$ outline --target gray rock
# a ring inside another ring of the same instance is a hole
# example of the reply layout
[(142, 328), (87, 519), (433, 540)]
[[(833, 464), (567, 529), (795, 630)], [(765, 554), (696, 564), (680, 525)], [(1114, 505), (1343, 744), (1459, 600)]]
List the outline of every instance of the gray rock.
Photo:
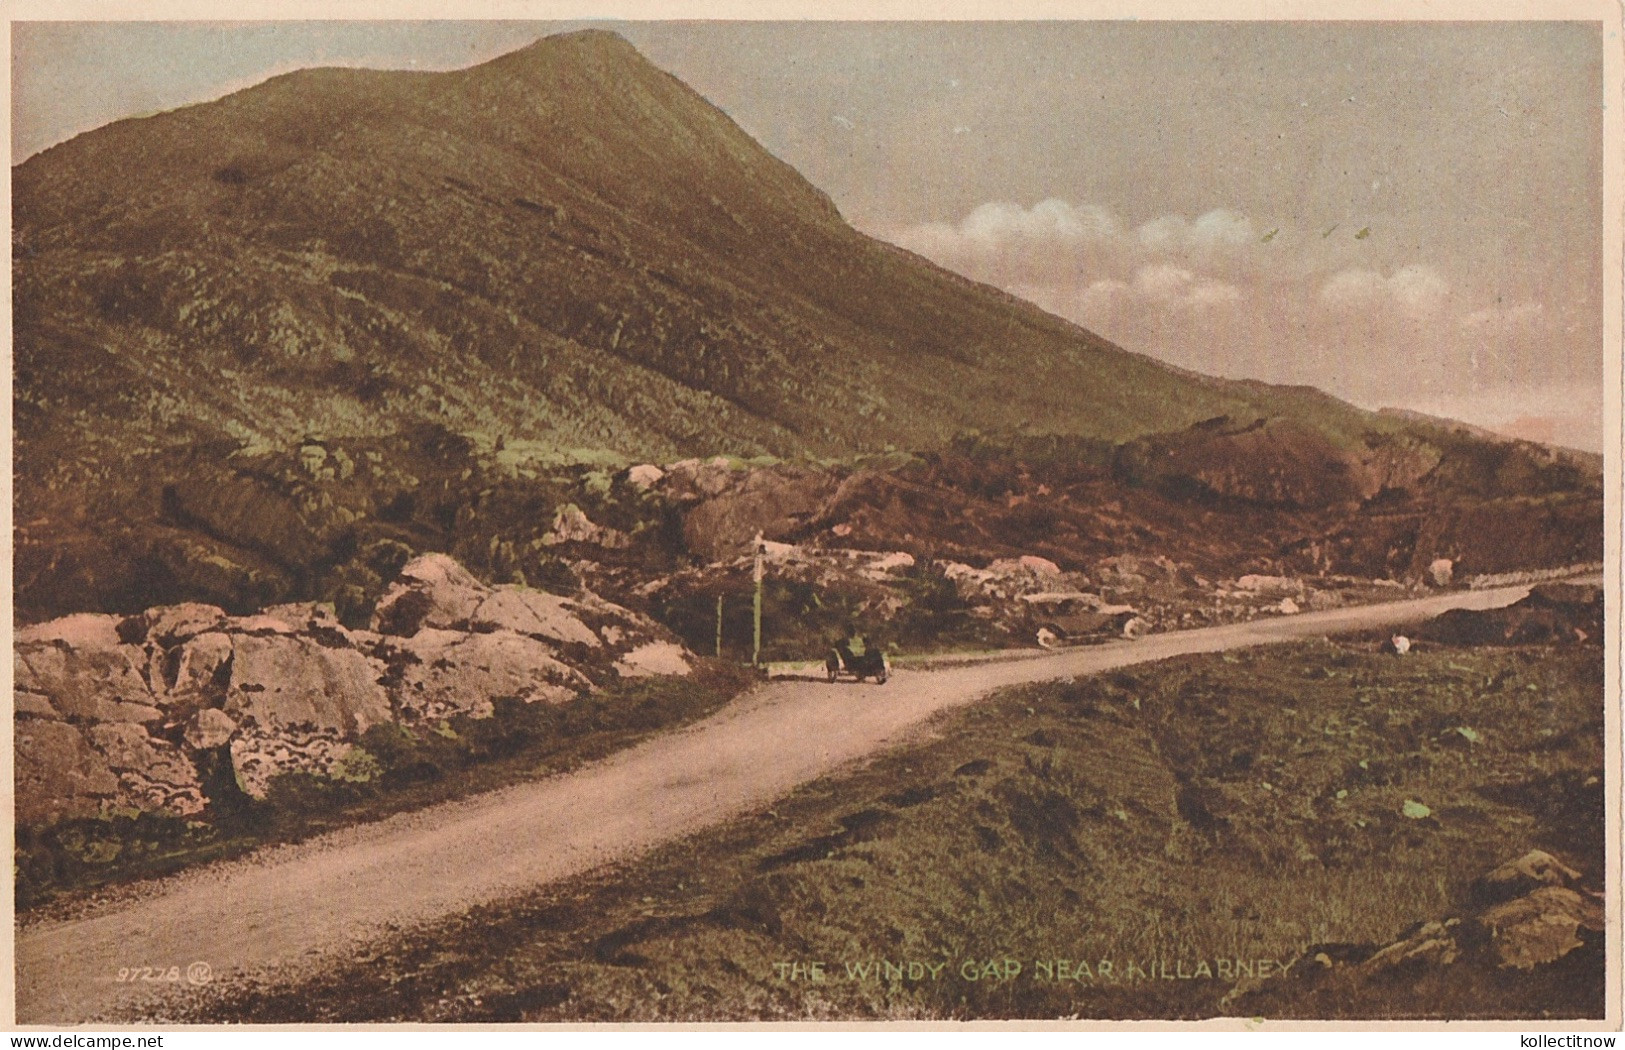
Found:
[(353, 737), (391, 718), (389, 700), (379, 680), (385, 670), (379, 662), (353, 650), (328, 648), (302, 637), (267, 637), (240, 635), (235, 638), (232, 667), (224, 711), (240, 724), (250, 721), (262, 729), (274, 727), (308, 727)]
[(110, 722), (149, 722), (163, 717), (145, 675), (147, 652), (137, 647), (117, 644), (69, 648), (61, 641), (18, 645), (16, 651), (15, 680), (16, 690), (48, 696), (54, 709), (66, 718)]
[(14, 714), (18, 716), (32, 716), (56, 719), (60, 715), (51, 704), (49, 698), (41, 694), (19, 690), (14, 692)]
[(1518, 858), (1503, 864), (1475, 880), (1471, 888), (1472, 895), (1477, 900), (1488, 903), (1497, 903), (1524, 895), (1544, 886), (1574, 886), (1580, 878), (1580, 873), (1569, 867), (1547, 852), (1540, 850), (1532, 850)]
[(470, 618), (471, 629), (478, 631), (508, 630), (535, 636), (561, 644), (580, 644), (595, 649), (602, 645), (599, 635), (584, 623), (575, 611), (580, 607), (576, 602), (547, 592), (525, 588), (500, 587), (481, 599)]
[(464, 629), (481, 602), (491, 591), (445, 554), (427, 554), (412, 560), (402, 570), (399, 578), (377, 602), (371, 628), (382, 634), (409, 637), (425, 626), (444, 629)]
[(622, 678), (631, 678), (655, 676), (686, 676), (692, 672), (685, 650), (681, 646), (671, 642), (651, 642), (627, 652), (615, 666)]
[(24, 627), (16, 632), (14, 642), (18, 645), (29, 645), (55, 643), (65, 647), (103, 649), (114, 648), (124, 643), (118, 631), (122, 618), (110, 615), (83, 613), (74, 614), (43, 623)]
[(557, 703), (572, 699), (592, 687), (587, 677), (556, 658), (553, 649), (544, 642), (513, 631), (498, 631), (472, 634), (424, 628), (408, 639), (389, 639), (385, 653), (399, 680), (394, 693), (402, 714), (415, 720), (436, 721), (460, 714), (483, 718), (490, 715), (494, 698), (513, 697), (529, 702)]
[(1288, 577), (1257, 574), (1247, 574), (1237, 578), (1236, 587), (1240, 590), (1265, 596), (1296, 596), (1302, 594), (1304, 588), (1301, 582)]
[(121, 785), (103, 755), (94, 749), (77, 727), (56, 721), (29, 719), (17, 722), (15, 732), (15, 817), (21, 824), (41, 824), (71, 817), (92, 816), (117, 797)]
[(684, 536), (688, 550), (714, 561), (749, 552), (753, 537), (759, 532), (768, 540), (789, 540), (826, 509), (838, 488), (833, 479), (823, 474), (780, 470), (754, 470), (742, 476), (744, 480), (713, 492), (702, 485), (696, 485), (706, 498), (685, 517)]
[(230, 635), (220, 632), (210, 632), (195, 636), (181, 645), (179, 653), (175, 655), (174, 681), (169, 685), (172, 698), (181, 699), (196, 697), (223, 700), (224, 695), (221, 671), (232, 661), (233, 645)]
[(665, 471), (652, 464), (639, 464), (630, 468), (627, 473), (627, 482), (639, 491), (647, 491), (659, 484), (665, 476)]
[(196, 750), (208, 750), (226, 745), (238, 730), (237, 723), (222, 711), (214, 708), (205, 708), (199, 711), (185, 730), (184, 738), (187, 744)]
[(149, 610), (136, 619), (142, 626), (144, 638), (167, 649), (197, 635), (219, 629), (227, 619), (224, 610), (216, 606), (200, 603), (183, 603), (176, 605), (157, 607)]
[(331, 604), (310, 602), (308, 603), (288, 603), (271, 606), (264, 609), (259, 615), (279, 621), (292, 630), (299, 631), (316, 628), (337, 628), (341, 625)]
[(1562, 886), (1545, 885), (1523, 896), (1491, 907), (1478, 917), (1478, 924), (1490, 934), (1490, 944), (1500, 967), (1527, 970), (1553, 962), (1584, 944), (1579, 934), (1583, 929), (1600, 935), (1606, 928), (1604, 909), (1599, 901)]
[(24, 630), (15, 646), (18, 818), (33, 823), (92, 813), (109, 804), (184, 815), (205, 807), (196, 765), (201, 753), (227, 747), (240, 787), (262, 798), (278, 775), (298, 771), (358, 780), (377, 774), (377, 762), (355, 747), (369, 728), (397, 719), (436, 721), (458, 715), (489, 716), (498, 697), (548, 703), (567, 701), (620, 676), (689, 673), (687, 653), (655, 623), (586, 592), (571, 599), (523, 587), (487, 587), (445, 555), (430, 555), (412, 561), (378, 608), (380, 633), (346, 630), (322, 604), (282, 604), (248, 617), (228, 617), (215, 606), (191, 604), (155, 608), (138, 617), (75, 616)]
[(195, 766), (174, 744), (151, 737), (142, 726), (124, 723), (92, 725), (85, 732), (91, 743), (105, 757), (109, 768), (117, 774), (120, 786), (119, 803), (142, 809), (180, 815), (194, 814), (203, 810), (205, 803)]
[(294, 772), (301, 772), (325, 775), (339, 765), (354, 749), (354, 744), (343, 739), (336, 730), (284, 726), (271, 729), (256, 725), (242, 725), (230, 742), (229, 748), (238, 785), (247, 794), (255, 798), (266, 798), (271, 781), (278, 775)]
[(558, 508), (551, 528), (542, 538), (541, 543), (551, 546), (567, 543), (581, 543), (611, 549), (624, 549), (630, 545), (630, 538), (617, 530), (595, 524), (574, 503)]

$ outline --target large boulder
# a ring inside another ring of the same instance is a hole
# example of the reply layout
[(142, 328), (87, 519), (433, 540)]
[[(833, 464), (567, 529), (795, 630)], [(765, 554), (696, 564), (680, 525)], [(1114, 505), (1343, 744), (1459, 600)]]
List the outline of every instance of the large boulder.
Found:
[(54, 644), (67, 648), (103, 649), (116, 647), (125, 641), (120, 632), (121, 618), (112, 615), (83, 613), (70, 615), (43, 623), (24, 627), (16, 632), (15, 641), (18, 645)]
[[(234, 635), (230, 675), (222, 711), (235, 728), (226, 734), (239, 787), (252, 796), (263, 797), (275, 775), (292, 772), (330, 773), (350, 752), (354, 742), (369, 728), (394, 718), (388, 694), (380, 683), (385, 670), (384, 663), (352, 648), (335, 647), (329, 640), (267, 630), (265, 621), (280, 622), (264, 616), (246, 620), (257, 631)], [(196, 735), (219, 737), (225, 725), (214, 719), (195, 726)]]
[(403, 567), (397, 579), (377, 602), (372, 620), (372, 629), (382, 634), (409, 637), (425, 626), (446, 629), (466, 629), (475, 609), (491, 591), (448, 555), (433, 553), (414, 558)]
[[(616, 677), (626, 653), (651, 643), (677, 644), (667, 631), (649, 619), (585, 591), (570, 598), (527, 587), (510, 585), (491, 587), (479, 582), (445, 554), (428, 554), (409, 563), (378, 604), (373, 621), (373, 630), (390, 639), (411, 638), (426, 630), (484, 634), (508, 632), (542, 642), (545, 651), (571, 665), (592, 684), (604, 684)], [(686, 657), (681, 670), (668, 673), (688, 673)], [(666, 660), (664, 666), (676, 668), (676, 661)]]
[(726, 457), (715, 457), (709, 460), (690, 459), (671, 464), (666, 468), (661, 489), (666, 498), (678, 502), (693, 502), (721, 495), (739, 482), (744, 471), (736, 471)]
[(469, 627), (476, 631), (494, 631), (505, 630), (532, 636), (559, 645), (581, 645), (590, 649), (599, 647), (604, 643), (600, 637), (579, 615), (579, 604), (569, 599), (540, 590), (504, 587), (489, 593), (479, 602), (469, 620)]
[(757, 532), (774, 541), (793, 540), (821, 516), (837, 491), (837, 482), (827, 473), (780, 468), (752, 470), (726, 491), (711, 495), (687, 513), (684, 523), (684, 541), (689, 550), (714, 562), (750, 552), (751, 543)]
[(128, 622), (124, 628), (134, 641), (145, 640), (168, 648), (204, 633), (218, 630), (228, 620), (224, 610), (216, 606), (193, 602), (153, 608)]
[(15, 691), (44, 697), (59, 716), (73, 721), (130, 722), (151, 722), (163, 717), (147, 677), (148, 655), (142, 648), (115, 643), (109, 645), (100, 637), (79, 647), (60, 639), (44, 642), (28, 642), (20, 638), (15, 648)]
[(212, 631), (189, 638), (165, 653), (165, 667), (173, 670), (165, 676), (173, 703), (214, 704), (223, 702), (235, 651), (231, 635), (222, 631)]
[(390, 700), (380, 682), (385, 669), (381, 662), (352, 649), (336, 649), (301, 636), (247, 634), (234, 636), (231, 673), (223, 711), (240, 724), (264, 727), (311, 727), (353, 737), (391, 718)]
[(487, 717), (499, 697), (558, 704), (623, 678), (689, 673), (689, 657), (664, 628), (588, 592), (569, 598), (525, 587), (486, 587), (446, 555), (427, 555), (409, 563), (378, 606), (375, 632), (346, 630), (328, 606), (310, 603), (273, 605), (251, 616), (229, 617), (218, 607), (194, 603), (154, 608), (134, 617), (78, 614), (20, 630), (15, 640), (16, 814), (24, 823), (45, 823), (121, 807), (188, 816), (207, 807), (200, 772), (228, 759), (240, 790), (262, 798), (280, 774), (302, 772), (344, 778), (364, 777), (367, 756), (355, 747), (370, 727), (396, 720), (433, 723), (456, 716)]
[(674, 642), (656, 641), (635, 648), (626, 653), (616, 664), (616, 669), (623, 678), (631, 678), (657, 676), (686, 676), (691, 670), (685, 650)]
[(15, 729), (15, 819), (21, 824), (42, 824), (70, 817), (90, 816), (117, 800), (121, 785), (103, 755), (92, 747), (78, 727), (58, 721), (33, 718), (19, 719)]
[(626, 480), (635, 489), (641, 492), (646, 492), (658, 485), (666, 475), (665, 471), (653, 464), (638, 464), (630, 468), (626, 473)]
[(126, 723), (89, 725), (85, 732), (93, 747), (105, 757), (108, 768), (118, 776), (121, 800), (140, 809), (188, 815), (204, 810), (205, 802), (196, 767), (187, 755), (173, 743), (153, 736), (142, 726)]
[(1604, 987), (1606, 918), (1600, 878), (1591, 880), (1547, 852), (1532, 851), (1489, 872), (1474, 882), (1458, 914), (1417, 923), (1386, 944), (1318, 944), (1309, 946), (1286, 970), (1287, 977), (1239, 982), (1221, 1005), (1234, 1015), (1460, 1019), (1477, 1016), (1600, 1016)]
[(1458, 645), (1599, 644), (1604, 636), (1604, 605), (1602, 588), (1589, 585), (1548, 583), (1534, 587), (1528, 596), (1509, 606), (1485, 610), (1450, 610), (1418, 626), (1414, 631), (1415, 636), (1430, 641)]
[(1566, 887), (1576, 885), (1582, 874), (1564, 864), (1548, 852), (1541, 850), (1532, 850), (1518, 858), (1498, 866), (1475, 881), (1469, 889), (1475, 899), (1484, 903), (1495, 904), (1528, 894), (1537, 889), (1549, 886)]
[(624, 549), (630, 545), (630, 538), (617, 530), (593, 523), (582, 510), (573, 504), (567, 504), (556, 511), (552, 527), (542, 538), (542, 543), (549, 546), (565, 544), (583, 544), (611, 549)]
[(17, 819), (29, 823), (92, 815), (110, 806), (189, 814), (202, 810), (204, 800), (196, 771), (183, 749), (161, 735), (169, 703), (163, 665), (152, 647), (127, 643), (124, 639), (144, 635), (144, 629), (132, 633), (123, 618), (80, 614), (19, 630), (14, 645), (14, 695)]
[(532, 702), (558, 703), (572, 699), (592, 686), (583, 674), (557, 659), (553, 648), (544, 642), (508, 629), (483, 633), (452, 632), (426, 627), (407, 639), (383, 638), (379, 648), (390, 666), (394, 693), (401, 718), (410, 721), (434, 722), (460, 714), (483, 718), (491, 715), (493, 700), (506, 697)]
[(1547, 885), (1485, 910), (1477, 919), (1478, 925), (1486, 933), (1498, 967), (1528, 970), (1555, 962), (1571, 952), (1586, 946), (1586, 934), (1600, 935), (1606, 927), (1603, 905), (1597, 900), (1567, 887)]

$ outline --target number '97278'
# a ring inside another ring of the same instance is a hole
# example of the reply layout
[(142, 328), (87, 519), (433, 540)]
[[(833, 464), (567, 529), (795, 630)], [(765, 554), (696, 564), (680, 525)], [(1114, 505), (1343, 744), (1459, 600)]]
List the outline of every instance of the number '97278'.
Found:
[(147, 982), (179, 982), (183, 980), (183, 975), (179, 966), (173, 966), (168, 968), (156, 967), (119, 968), (116, 979), (118, 983)]

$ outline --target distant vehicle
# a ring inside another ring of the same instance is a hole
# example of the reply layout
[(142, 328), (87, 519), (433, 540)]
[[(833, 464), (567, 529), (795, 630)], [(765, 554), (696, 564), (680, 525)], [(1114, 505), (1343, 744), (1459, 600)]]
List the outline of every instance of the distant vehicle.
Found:
[(1021, 596), (1031, 609), (1039, 645), (1044, 648), (1054, 648), (1114, 637), (1136, 639), (1145, 633), (1147, 623), (1132, 606), (1103, 604), (1098, 596), (1079, 592), (1045, 592)]
[(883, 652), (877, 649), (871, 649), (860, 655), (855, 654), (844, 640), (831, 650), (825, 661), (828, 682), (835, 683), (842, 672), (855, 676), (859, 682), (868, 677), (874, 677), (876, 684), (885, 684), (889, 676), (889, 668)]

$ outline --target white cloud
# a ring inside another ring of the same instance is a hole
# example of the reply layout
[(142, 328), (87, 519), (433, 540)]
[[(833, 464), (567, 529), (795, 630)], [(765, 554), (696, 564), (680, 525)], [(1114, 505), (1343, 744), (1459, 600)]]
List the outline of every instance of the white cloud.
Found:
[(1200, 275), (1186, 268), (1170, 263), (1159, 263), (1141, 267), (1135, 274), (1130, 288), (1138, 296), (1150, 302), (1179, 307), (1194, 308), (1220, 306), (1241, 301), (1244, 297), (1240, 288), (1227, 282)]
[(1160, 263), (1142, 267), (1135, 273), (1132, 288), (1139, 295), (1150, 300), (1173, 301), (1182, 298), (1196, 278), (1192, 271), (1170, 263)]
[(1383, 299), (1386, 288), (1386, 279), (1376, 271), (1360, 268), (1350, 268), (1335, 274), (1324, 283), (1318, 295), (1322, 303), (1333, 308), (1361, 307), (1374, 305)]
[(1102, 322), (1110, 318), (1130, 292), (1130, 287), (1126, 282), (1115, 279), (1103, 279), (1092, 282), (1079, 296), (1079, 309), (1083, 318), (1091, 321)]
[(994, 245), (1016, 239), (1065, 245), (1089, 240), (1102, 241), (1114, 239), (1119, 235), (1117, 220), (1108, 210), (1093, 206), (1077, 207), (1052, 197), (1035, 205), (1030, 210), (1009, 202), (992, 202), (979, 206), (960, 224), (959, 234)]
[(1517, 329), (1535, 327), (1545, 320), (1544, 304), (1537, 302), (1525, 302), (1506, 307), (1489, 307), (1468, 313), (1460, 319), (1460, 326), (1466, 330), (1481, 332), (1498, 329)]
[(1050, 198), (1028, 207), (1004, 200), (981, 204), (957, 223), (927, 222), (892, 234), (890, 240), (977, 278), (1018, 269), (1022, 283), (1031, 284), (1039, 273), (1065, 273), (1075, 287), (1081, 269), (1089, 280), (1119, 278), (1140, 266), (1177, 262), (1192, 270), (1243, 270), (1259, 261), (1261, 242), (1250, 219), (1229, 209), (1212, 209), (1192, 221), (1181, 215), (1162, 216), (1131, 230), (1108, 208)]
[(1241, 301), (1244, 297), (1242, 290), (1235, 285), (1212, 279), (1201, 279), (1188, 293), (1186, 299), (1188, 305), (1199, 307), (1225, 305)]
[(1411, 264), (1398, 269), (1388, 278), (1375, 270), (1364, 268), (1348, 268), (1335, 274), (1324, 282), (1319, 293), (1320, 303), (1337, 310), (1360, 309), (1381, 309), (1391, 305), (1414, 317), (1432, 314), (1442, 309), (1451, 296), (1450, 283), (1433, 268), (1419, 264)]
[(1164, 216), (1143, 224), (1136, 232), (1137, 238), (1146, 249), (1160, 254), (1207, 254), (1219, 250), (1239, 250), (1258, 243), (1259, 238), (1250, 219), (1228, 209), (1216, 209), (1205, 213), (1192, 222), (1179, 215)]
[(1114, 272), (1125, 253), (1126, 237), (1117, 218), (1107, 209), (1090, 205), (1074, 205), (1058, 199), (1046, 199), (1029, 208), (1005, 200), (981, 204), (956, 224), (938, 222), (915, 225), (889, 237), (894, 243), (923, 255), (953, 270), (1013, 291), (1013, 285), (1032, 286), (1050, 284), (1067, 288), (1066, 298), (1075, 298), (1080, 277), (1105, 276)]
[(1394, 273), (1388, 282), (1390, 291), (1403, 307), (1413, 313), (1430, 313), (1441, 309), (1451, 294), (1450, 284), (1437, 271), (1424, 265), (1414, 264), (1403, 267)]
[[(1504, 305), (1466, 279), (1458, 288), (1448, 272), (1420, 260), (1392, 267), (1367, 261), (1368, 243), (1351, 239), (1329, 252), (1321, 228), (1271, 227), (1268, 242), (1250, 217), (1219, 207), (1193, 219), (1170, 214), (1136, 225), (1099, 206), (1049, 199), (1029, 207), (1006, 201), (984, 203), (956, 222), (918, 225), (891, 239), (973, 279), (993, 284), (1063, 317), (1082, 323), (1122, 346), (1212, 374), (1312, 385), (1367, 404), (1410, 404), (1488, 388), (1566, 381), (1586, 376), (1595, 352), (1596, 335), (1561, 305), (1515, 299)], [(1475, 404), (1464, 417), (1482, 419), (1484, 410)]]

